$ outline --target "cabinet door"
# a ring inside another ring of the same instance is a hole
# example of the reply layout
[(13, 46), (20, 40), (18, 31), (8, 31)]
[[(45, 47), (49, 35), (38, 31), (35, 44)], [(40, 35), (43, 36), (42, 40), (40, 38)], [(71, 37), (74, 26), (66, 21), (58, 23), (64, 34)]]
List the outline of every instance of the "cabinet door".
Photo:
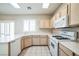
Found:
[(74, 56), (79, 56), (79, 54), (75, 54), (74, 52)]
[(45, 20), (44, 25), (45, 28), (50, 28), (50, 20), (46, 19), (48, 20)]
[(54, 26), (54, 21), (56, 20), (55, 15), (51, 18), (51, 28), (55, 27)]
[(40, 45), (48, 45), (48, 40), (47, 36), (40, 36)]
[(17, 39), (14, 41), (10, 43), (10, 52), (11, 56), (15, 56), (19, 55), (19, 54), (21, 51), (21, 42), (20, 44), (21, 41), (19, 37), (18, 39)]
[(27, 47), (31, 46), (32, 45), (32, 41), (31, 36), (26, 36), (26, 38), (24, 40), (24, 46)]
[(70, 18), (71, 16), (70, 21), (70, 25), (79, 25), (79, 3), (72, 3), (71, 6), (71, 13), (70, 16), (71, 14)]
[(59, 56), (68, 56), (68, 55), (64, 53), (60, 48), (59, 50)]
[(39, 36), (33, 36), (33, 45), (40, 45), (39, 40)]
[(22, 37), (21, 40), (21, 50), (25, 48), (25, 43), (24, 45), (25, 40), (25, 37)]
[(44, 19), (46, 20), (40, 20), (40, 28), (50, 28), (50, 20), (48, 19)]
[(65, 14), (66, 16), (68, 11), (67, 8), (67, 4), (64, 4), (61, 8), (60, 13), (61, 17), (65, 16)]
[(40, 28), (44, 28), (44, 20), (40, 20)]
[(8, 56), (9, 54), (9, 52), (8, 43), (4, 43), (2, 44), (1, 42), (0, 47), (0, 56)]
[(59, 44), (59, 47), (63, 52), (69, 56), (73, 56), (73, 52), (66, 47), (61, 44)]
[(58, 10), (55, 15), (55, 20), (58, 20), (60, 17), (60, 12)]

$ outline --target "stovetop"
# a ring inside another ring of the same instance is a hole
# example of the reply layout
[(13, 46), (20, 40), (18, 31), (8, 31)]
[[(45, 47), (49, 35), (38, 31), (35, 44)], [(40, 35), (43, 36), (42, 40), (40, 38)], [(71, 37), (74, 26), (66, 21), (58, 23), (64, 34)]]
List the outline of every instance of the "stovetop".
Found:
[(69, 39), (61, 36), (53, 36), (51, 37), (55, 37), (55, 38), (60, 40), (65, 39)]
[(63, 37), (61, 36), (51, 36), (54, 37)]

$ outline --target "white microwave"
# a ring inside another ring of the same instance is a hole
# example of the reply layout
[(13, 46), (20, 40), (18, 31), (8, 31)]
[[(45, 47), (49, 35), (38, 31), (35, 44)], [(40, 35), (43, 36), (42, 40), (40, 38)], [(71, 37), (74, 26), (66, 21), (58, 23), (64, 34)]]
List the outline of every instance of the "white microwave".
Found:
[(54, 20), (54, 25), (52, 25), (56, 28), (68, 27), (69, 23), (68, 25), (69, 21), (68, 23), (68, 15), (66, 15), (62, 17), (55, 21)]

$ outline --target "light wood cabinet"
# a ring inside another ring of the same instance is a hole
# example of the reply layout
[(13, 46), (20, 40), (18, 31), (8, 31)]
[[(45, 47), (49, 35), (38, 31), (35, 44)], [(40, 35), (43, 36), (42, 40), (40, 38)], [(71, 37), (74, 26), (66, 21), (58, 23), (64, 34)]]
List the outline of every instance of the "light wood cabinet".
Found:
[(61, 44), (59, 44), (59, 56), (73, 56), (73, 52), (66, 47)]
[(44, 28), (44, 21), (46, 20), (40, 20), (40, 28)]
[(48, 37), (46, 36), (40, 36), (40, 45), (48, 45)]
[(31, 45), (40, 45), (40, 42), (39, 35), (36, 35), (32, 37), (33, 44)]
[(44, 19), (46, 20), (40, 20), (40, 28), (50, 28), (50, 20), (48, 19)]
[(68, 4), (65, 4), (60, 7), (61, 8), (60, 11), (60, 17), (62, 17), (68, 14)]
[(59, 50), (59, 56), (69, 56), (65, 53), (60, 49)]
[(74, 53), (74, 56), (79, 56), (79, 55)]
[(71, 3), (70, 6), (71, 7), (70, 10), (70, 17), (69, 15), (70, 19), (68, 20), (70, 20), (69, 24), (72, 25), (79, 25), (79, 3)]
[(55, 15), (55, 20), (58, 20), (60, 17), (60, 11), (58, 10)]
[(23, 38), (22, 36), (21, 43), (21, 49), (23, 49), (32, 45), (32, 37), (30, 36), (24, 36)]
[(33, 35), (31, 36), (26, 36), (22, 37), (21, 42), (21, 49), (23, 49), (30, 46), (35, 45), (48, 45), (48, 41), (46, 40), (48, 40), (47, 35)]
[(27, 47), (31, 46), (32, 44), (32, 37), (30, 36), (26, 36), (24, 42), (24, 46)]
[(33, 34), (33, 40), (32, 38), (33, 44), (34, 45), (48, 45), (48, 40), (47, 42), (48, 39), (46, 35), (36, 35), (34, 36)]
[(21, 40), (21, 50), (25, 48), (25, 43), (24, 45), (25, 37), (22, 37)]
[(50, 21), (50, 25), (52, 29), (54, 27), (53, 24), (54, 26), (55, 17), (56, 16), (53, 16)]
[(65, 3), (67, 4), (62, 4), (58, 9), (53, 16), (55, 17), (55, 20), (53, 22), (56, 20), (57, 20), (62, 17), (66, 15), (70, 16), (68, 17), (69, 21), (69, 25), (72, 26), (79, 26), (79, 3), (71, 3), (69, 4)]
[(58, 8), (58, 9), (55, 13), (51, 19), (51, 27), (54, 28), (53, 23), (54, 25), (54, 21), (59, 20), (59, 18), (60, 18), (68, 14), (68, 4), (63, 4), (59, 7), (61, 8)]

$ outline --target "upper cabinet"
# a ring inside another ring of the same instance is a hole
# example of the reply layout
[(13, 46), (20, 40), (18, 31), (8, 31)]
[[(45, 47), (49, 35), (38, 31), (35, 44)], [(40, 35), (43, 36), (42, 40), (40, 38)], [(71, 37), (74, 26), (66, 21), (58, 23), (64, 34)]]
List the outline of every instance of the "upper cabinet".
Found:
[[(61, 18), (61, 19), (64, 19), (65, 16), (68, 14), (68, 4), (63, 4), (57, 10), (51, 19), (51, 25), (52, 25), (52, 28), (55, 28), (54, 24), (55, 25), (55, 23), (57, 21), (59, 26), (59, 22), (61, 26), (61, 23), (60, 22), (64, 21), (62, 20), (62, 21), (58, 22), (59, 19)], [(64, 25), (60, 27), (64, 27)], [(66, 19), (66, 18), (65, 19)]]
[[(64, 4), (63, 4), (60, 6), (59, 7), (56, 12), (55, 12), (53, 16), (51, 19), (51, 20), (52, 28), (56, 28), (57, 27), (53, 26), (54, 23), (54, 26), (56, 21), (63, 18), (64, 19), (65, 19), (69, 20), (65, 23), (67, 23), (67, 26), (64, 27), (77, 26), (79, 25), (79, 3), (72, 3), (66, 4), (68, 3)], [(59, 22), (58, 21), (58, 25), (63, 21), (63, 20)], [(67, 18), (64, 18), (62, 17), (66, 16), (67, 14)], [(62, 27), (64, 25), (64, 21), (63, 23)], [(52, 18), (54, 17), (56, 17), (54, 19)], [(53, 20), (53, 22), (52, 21)]]
[(62, 17), (66, 15), (67, 15), (68, 11), (68, 7), (67, 6), (69, 5), (65, 4), (61, 6), (60, 11), (60, 17)]
[(50, 21), (50, 27), (53, 28), (55, 17), (56, 16), (53, 16)]
[(50, 20), (48, 19), (44, 19), (46, 20), (40, 20), (40, 28), (50, 28)]
[(58, 20), (60, 17), (60, 11), (57, 11), (55, 15), (54, 14), (55, 20)]
[(69, 20), (69, 24), (73, 26), (74, 25), (79, 25), (79, 3), (71, 3), (70, 6), (70, 12), (69, 16), (70, 14), (69, 18), (70, 22)]

